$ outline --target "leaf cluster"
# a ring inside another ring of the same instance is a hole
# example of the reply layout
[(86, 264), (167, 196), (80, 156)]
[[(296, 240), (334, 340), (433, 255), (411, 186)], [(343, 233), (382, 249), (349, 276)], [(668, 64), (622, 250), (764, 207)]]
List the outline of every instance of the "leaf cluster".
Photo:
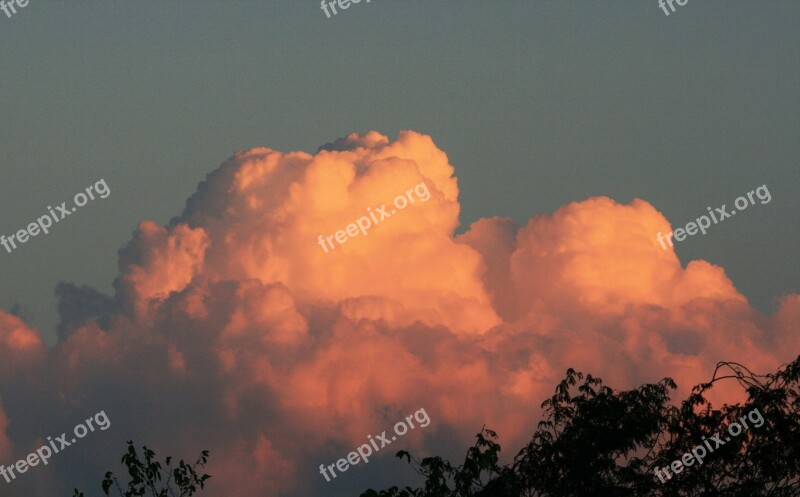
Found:
[[(739, 363), (723, 362), (718, 364), (710, 381), (694, 387), (690, 395), (677, 406), (670, 401), (670, 393), (678, 387), (671, 378), (625, 391), (617, 391), (603, 384), (601, 379), (569, 369), (552, 396), (542, 403), (543, 417), (530, 441), (508, 465), (498, 465), (500, 446), (495, 432), (484, 427), (476, 436), (477, 442), (468, 450), (463, 464), (457, 466), (439, 457), (415, 458), (405, 451), (398, 452), (397, 457), (404, 459), (425, 479), (424, 487), (392, 487), (383, 491), (367, 490), (360, 497), (578, 497), (599, 495), (605, 497), (800, 497), (800, 358), (796, 360), (767, 375), (756, 375)], [(654, 469), (665, 467), (752, 411), (757, 408), (764, 418), (763, 425), (746, 429), (706, 456), (702, 465), (696, 464), (662, 483), (655, 475)], [(745, 403), (715, 407), (706, 398), (707, 392), (720, 382), (736, 381), (748, 395)]]
[[(158, 497), (189, 497), (195, 494), (199, 489), (203, 489), (206, 481), (212, 476), (206, 474), (198, 474), (197, 469), (204, 466), (207, 462), (210, 452), (204, 449), (194, 464), (189, 464), (181, 459), (174, 468), (172, 456), (167, 456), (163, 465), (155, 459), (155, 452), (146, 446), (142, 447), (144, 460), (140, 459), (139, 455), (132, 441), (128, 441), (127, 451), (122, 457), (121, 461), (127, 468), (130, 479), (124, 491), (117, 478), (111, 471), (107, 472), (102, 483), (102, 488), (104, 495), (109, 496), (113, 487), (121, 497), (139, 497), (143, 496)], [(84, 493), (75, 488), (73, 497), (84, 497)], [(165, 475), (167, 480), (162, 481)]]

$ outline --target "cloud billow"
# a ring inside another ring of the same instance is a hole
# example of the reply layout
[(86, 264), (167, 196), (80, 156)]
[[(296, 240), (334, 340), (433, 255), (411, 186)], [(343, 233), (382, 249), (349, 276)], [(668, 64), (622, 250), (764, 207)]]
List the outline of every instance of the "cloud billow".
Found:
[[(143, 220), (121, 251), (114, 297), (71, 284), (59, 284), (60, 336), (54, 348), (45, 347), (39, 333), (11, 314), (0, 312), (0, 459), (11, 462), (41, 443), (38, 439), (103, 408), (114, 421), (113, 430), (83, 442), (74, 455), (4, 489), (15, 495), (70, 489), (84, 479), (94, 485), (115, 462), (129, 437), (187, 459), (204, 447), (211, 450), (209, 495), (333, 495), (346, 489), (363, 490), (366, 474), (378, 468), (357, 466), (329, 484), (317, 474), (320, 461), (330, 461), (421, 406), (431, 415), (432, 425), (403, 437), (403, 447), (426, 453), (445, 453), (442, 443), (461, 447), (484, 423), (498, 430), (512, 453), (536, 427), (538, 407), (569, 366), (591, 372), (620, 389), (671, 375), (685, 389), (707, 378), (718, 360), (741, 361), (755, 370), (770, 370), (796, 356), (800, 341), (792, 332), (800, 322), (800, 295), (786, 295), (774, 316), (761, 316), (736, 289), (722, 268), (700, 260), (683, 268), (673, 251), (659, 248), (652, 233), (669, 231), (669, 222), (647, 202), (637, 199), (624, 206), (604, 196), (571, 203), (551, 214), (532, 217), (524, 227), (504, 218), (481, 219), (458, 237), (458, 184), (446, 154), (428, 136), (407, 130), (392, 141), (378, 133), (352, 134), (320, 148), (315, 155), (258, 148), (236, 153), (203, 181), (182, 212), (166, 226)], [(431, 198), (325, 254), (317, 243), (318, 234), (331, 233), (424, 180)]]

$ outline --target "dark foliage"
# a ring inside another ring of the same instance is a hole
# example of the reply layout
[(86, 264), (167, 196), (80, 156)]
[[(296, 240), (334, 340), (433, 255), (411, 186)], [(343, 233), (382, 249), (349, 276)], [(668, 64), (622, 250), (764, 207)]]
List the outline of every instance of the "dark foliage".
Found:
[[(162, 483), (162, 464), (155, 459), (155, 452), (145, 446), (142, 447), (144, 460), (140, 459), (132, 441), (128, 441), (128, 450), (123, 456), (121, 461), (127, 468), (130, 478), (124, 493), (116, 477), (110, 471), (106, 473), (101, 486), (105, 496), (110, 496), (109, 492), (113, 487), (121, 497), (137, 497), (141, 496), (160, 497), (189, 497), (195, 494), (199, 489), (203, 489), (206, 481), (212, 477), (206, 474), (199, 475), (196, 470), (206, 464), (209, 454), (207, 450), (202, 451), (200, 456), (194, 464), (190, 465), (181, 459), (176, 467), (172, 467), (172, 457), (166, 456), (163, 473), (168, 478)], [(84, 493), (75, 489), (72, 497), (84, 497)]]
[[(499, 446), (494, 430), (482, 429), (474, 446), (468, 449), (464, 463), (457, 467), (440, 457), (414, 458), (406, 450), (396, 453), (425, 478), (425, 485), (417, 489), (392, 487), (384, 491), (367, 490), (360, 497), (767, 497), (800, 497), (800, 362), (800, 357), (772, 374), (756, 375), (738, 363), (719, 363), (710, 381), (694, 387), (690, 396), (677, 406), (670, 403), (669, 392), (677, 387), (671, 378), (626, 391), (616, 391), (604, 385), (600, 379), (570, 369), (551, 397), (541, 404), (545, 414), (531, 440), (508, 465), (498, 465)], [(655, 475), (655, 469), (666, 467), (708, 440), (717, 434), (724, 443), (708, 453), (701, 464), (694, 462), (663, 482)], [(747, 402), (714, 408), (704, 396), (718, 381), (737, 381), (747, 394)], [(738, 436), (728, 436), (727, 427), (746, 418), (755, 408), (760, 413), (763, 424), (743, 429)]]

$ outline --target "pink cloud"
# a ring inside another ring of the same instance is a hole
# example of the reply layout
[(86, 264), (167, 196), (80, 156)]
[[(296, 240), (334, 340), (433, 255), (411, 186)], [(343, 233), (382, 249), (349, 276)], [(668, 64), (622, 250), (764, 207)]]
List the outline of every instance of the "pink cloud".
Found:
[[(763, 316), (749, 306), (722, 268), (699, 260), (683, 268), (672, 250), (661, 250), (654, 233), (669, 231), (669, 222), (644, 199), (623, 206), (608, 198), (592, 198), (566, 205), (551, 214), (532, 217), (524, 227), (502, 218), (481, 219), (458, 237), (458, 186), (446, 154), (427, 136), (407, 130), (394, 141), (375, 132), (339, 139), (314, 155), (261, 148), (240, 152), (212, 172), (188, 201), (184, 212), (166, 227), (144, 220), (121, 252), (115, 299), (95, 299), (91, 313), (67, 307), (85, 305), (76, 286), (60, 289), (65, 315), (88, 316), (102, 303), (104, 318), (74, 323), (52, 350), (18, 318), (0, 312), (0, 456), (9, 463), (25, 454), (37, 437), (63, 431), (102, 407), (113, 422), (109, 432), (80, 441), (88, 452), (60, 458), (38, 473), (52, 472), (65, 489), (88, 479), (96, 484), (131, 438), (188, 459), (205, 447), (211, 450), (211, 496), (264, 492), (297, 495), (330, 495), (362, 489), (363, 476), (378, 466), (358, 466), (330, 484), (317, 473), (318, 464), (338, 458), (422, 406), (431, 415), (431, 426), (408, 434), (397, 447), (438, 454), (467, 444), (484, 423), (498, 430), (509, 453), (522, 444), (536, 426), (538, 407), (569, 367), (590, 371), (620, 389), (672, 375), (684, 390), (708, 378), (718, 360), (735, 360), (766, 372), (793, 358), (800, 345), (795, 330), (800, 320), (800, 295), (784, 295), (775, 316)], [(432, 196), (326, 254), (317, 243), (318, 235), (331, 233), (424, 180)], [(14, 487), (36, 493), (36, 476), (25, 474)], [(19, 408), (7, 409), (18, 398), (26, 399)], [(25, 408), (47, 410), (32, 417)]]

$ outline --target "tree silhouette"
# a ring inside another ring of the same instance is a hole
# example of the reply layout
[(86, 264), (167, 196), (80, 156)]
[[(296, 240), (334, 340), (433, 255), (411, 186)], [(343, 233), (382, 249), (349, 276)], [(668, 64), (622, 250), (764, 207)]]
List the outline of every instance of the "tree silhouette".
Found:
[[(756, 375), (741, 364), (730, 362), (718, 363), (711, 381), (693, 387), (691, 394), (677, 406), (670, 404), (669, 392), (677, 387), (671, 378), (626, 391), (616, 391), (604, 385), (601, 379), (569, 369), (551, 397), (542, 403), (544, 416), (531, 440), (508, 465), (498, 465), (499, 446), (496, 432), (484, 428), (476, 436), (476, 444), (468, 450), (463, 465), (455, 466), (440, 457), (414, 458), (406, 450), (396, 453), (425, 478), (424, 486), (417, 489), (392, 487), (383, 491), (367, 490), (360, 497), (654, 497), (800, 497), (800, 359), (799, 355), (793, 362), (768, 375)], [(747, 393), (747, 402), (715, 408), (704, 396), (717, 382), (735, 380)], [(737, 435), (732, 432), (734, 423), (742, 428)]]
[[(137, 497), (141, 496), (160, 497), (188, 497), (194, 495), (198, 488), (203, 489), (205, 482), (212, 477), (206, 474), (200, 475), (196, 471), (198, 467), (203, 467), (208, 459), (209, 451), (203, 450), (194, 464), (190, 465), (181, 460), (176, 468), (172, 467), (172, 457), (167, 455), (164, 466), (167, 468), (164, 472), (167, 478), (162, 487), (162, 464), (155, 459), (155, 452), (145, 446), (142, 447), (144, 460), (140, 459), (132, 441), (128, 441), (128, 450), (123, 456), (121, 462), (126, 465), (131, 479), (128, 483), (124, 493), (116, 477), (110, 471), (106, 473), (101, 487), (106, 497), (113, 486), (121, 497)], [(75, 488), (73, 497), (84, 497), (84, 493)], [(178, 489), (172, 487), (173, 482)]]

